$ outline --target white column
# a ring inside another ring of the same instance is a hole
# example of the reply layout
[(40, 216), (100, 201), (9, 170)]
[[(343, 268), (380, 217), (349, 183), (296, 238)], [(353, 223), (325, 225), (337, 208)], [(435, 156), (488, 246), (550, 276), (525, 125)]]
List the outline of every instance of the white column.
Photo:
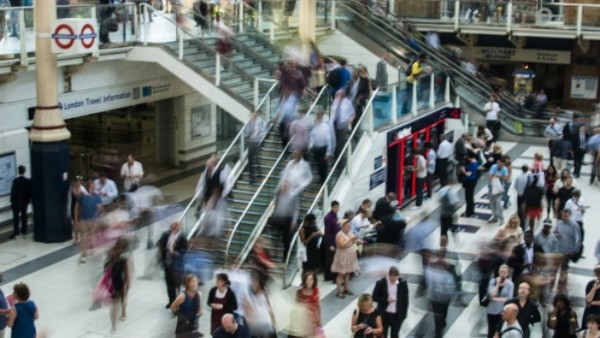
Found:
[(299, 34), (301, 39), (306, 42), (311, 41), (316, 41), (316, 0), (301, 0), (299, 3), (300, 7), (299, 30)]

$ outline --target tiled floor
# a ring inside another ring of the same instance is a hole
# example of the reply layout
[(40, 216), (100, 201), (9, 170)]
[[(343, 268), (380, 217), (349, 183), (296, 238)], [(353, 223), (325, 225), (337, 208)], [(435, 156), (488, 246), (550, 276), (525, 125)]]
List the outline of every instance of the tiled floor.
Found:
[[(94, 337), (108, 337), (110, 327), (107, 308), (89, 311), (91, 292), (101, 273), (104, 257), (100, 254), (93, 257), (85, 264), (79, 264), (74, 249), (70, 256), (47, 266), (40, 266), (38, 270), (10, 281), (1, 288), (8, 294), (15, 282), (26, 282), (32, 290), (32, 299), (39, 305), (40, 317), (36, 326), (49, 337), (67, 338)], [(118, 323), (118, 332), (112, 337), (172, 337), (176, 319), (164, 308), (166, 297), (161, 272), (153, 266), (156, 251), (140, 247), (133, 252), (135, 280), (131, 288), (128, 305), (128, 319)], [(420, 256), (409, 254), (399, 261), (384, 259), (369, 261), (369, 272), (351, 281), (356, 293), (372, 291), (373, 285), (379, 274), (384, 274), (390, 264), (396, 264), (410, 282), (411, 304), (408, 317), (402, 328), (401, 337), (430, 337), (433, 320), (427, 309), (427, 304), (424, 299), (415, 297), (417, 275), (420, 274)], [(445, 337), (483, 337), (486, 327), (486, 320), (476, 298), (477, 284), (465, 279), (463, 304), (454, 303), (448, 318), (449, 326)], [(48, 254), (69, 248), (70, 243), (51, 245), (36, 243), (29, 238), (0, 244), (0, 269), (16, 271), (27, 262), (45, 261)], [(355, 307), (355, 300), (350, 298), (342, 300), (335, 297), (333, 284), (324, 282), (320, 284), (323, 309), (324, 328), (328, 337), (348, 337), (350, 317)], [(473, 225), (480, 229), (474, 233), (461, 233), (459, 247), (450, 246), (453, 251), (459, 253), (462, 271), (469, 270), (479, 243), (490, 239), (497, 229), (497, 225), (489, 225), (483, 220), (459, 218), (459, 223)], [(592, 220), (600, 214), (597, 209), (591, 208), (587, 217), (587, 228), (585, 258), (578, 262), (570, 278), (572, 296), (582, 298), (584, 285), (591, 277), (591, 270), (596, 263), (592, 252), (598, 237), (592, 229)], [(270, 290), (279, 329), (284, 331), (290, 320), (289, 316), (295, 287), (285, 290), (280, 289), (280, 282), (276, 279)], [(168, 185), (164, 189), (171, 190), (180, 199), (190, 195), (195, 180), (191, 178)], [(547, 152), (546, 147), (530, 146), (512, 161), (517, 169), (522, 163), (531, 163), (531, 157), (536, 151)], [(587, 201), (593, 201), (600, 193), (597, 186), (576, 182)], [(207, 308), (200, 322), (200, 331), (208, 332), (209, 312)], [(437, 230), (431, 233), (427, 239), (428, 246), (435, 247), (440, 235)], [(509, 153), (524, 147), (513, 143), (503, 143), (504, 150)], [(532, 338), (542, 337), (542, 325), (538, 324), (534, 327)], [(432, 210), (437, 201), (426, 201)], [(201, 289), (205, 295), (210, 285), (206, 285)], [(141, 238), (145, 238), (146, 228), (140, 231)], [(486, 202), (480, 197), (485, 193), (480, 190), (478, 200)], [(577, 306), (577, 313), (581, 316), (583, 309)], [(583, 169), (584, 174), (591, 170), (588, 166)]]

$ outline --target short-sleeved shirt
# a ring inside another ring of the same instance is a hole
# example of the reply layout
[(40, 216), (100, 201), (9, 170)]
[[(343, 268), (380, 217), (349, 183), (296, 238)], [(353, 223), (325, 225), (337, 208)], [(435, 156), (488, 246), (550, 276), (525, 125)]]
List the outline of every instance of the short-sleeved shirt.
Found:
[(80, 215), (81, 220), (92, 220), (96, 219), (98, 215), (97, 216), (98, 205), (101, 205), (102, 203), (100, 196), (94, 193), (89, 195), (82, 194), (79, 199)]
[(412, 63), (412, 68), (411, 73), (407, 78), (407, 82), (413, 84), (415, 81), (415, 77), (420, 75), (422, 71), (422, 64), (421, 66), (420, 62), (417, 61)]
[[(425, 158), (421, 155), (419, 154), (417, 157), (416, 166), (415, 171), (416, 169), (416, 177), (419, 178), (425, 178), (427, 175), (427, 162)], [(420, 168), (424, 168), (424, 170), (420, 171), (417, 170)]]
[(502, 169), (499, 169), (497, 164), (494, 164), (490, 169), (489, 174), (492, 175), (499, 175), (503, 177), (509, 176), (508, 175), (508, 171), (507, 167), (504, 166)]
[[(512, 325), (508, 325), (505, 321), (503, 324), (500, 331), (501, 335), (502, 338), (523, 338), (523, 333), (522, 329), (519, 324), (516, 320)], [(514, 326), (514, 329), (510, 329), (513, 328)]]
[(479, 163), (475, 162), (469, 162), (466, 166), (465, 171), (470, 173), (470, 175), (469, 176), (465, 176), (465, 180), (468, 181), (476, 181), (478, 177), (478, 173)]
[(492, 109), (486, 113), (486, 120), (490, 121), (494, 121), (498, 120), (498, 115), (500, 111), (500, 107), (498, 103), (496, 102), (489, 102), (484, 106), (484, 110)]

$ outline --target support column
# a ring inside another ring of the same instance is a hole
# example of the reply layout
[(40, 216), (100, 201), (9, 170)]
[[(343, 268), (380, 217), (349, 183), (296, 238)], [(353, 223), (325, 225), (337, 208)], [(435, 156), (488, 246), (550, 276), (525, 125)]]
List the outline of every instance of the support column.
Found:
[(303, 0), (299, 1), (300, 7), (299, 30), (299, 34), (301, 39), (305, 42), (313, 41), (316, 42), (316, 13), (317, 9), (316, 4), (316, 0)]
[(70, 181), (68, 174), (69, 168), (69, 155), (68, 140), (71, 134), (66, 128), (58, 103), (57, 62), (56, 56), (51, 51), (51, 25), (56, 17), (56, 1), (37, 1), (34, 7), (34, 14), (36, 34), (36, 79), (37, 105), (30, 133), (31, 147), (31, 166), (33, 194), (34, 240), (47, 243), (56, 242), (63, 242), (71, 238), (71, 224), (67, 220), (66, 212)]

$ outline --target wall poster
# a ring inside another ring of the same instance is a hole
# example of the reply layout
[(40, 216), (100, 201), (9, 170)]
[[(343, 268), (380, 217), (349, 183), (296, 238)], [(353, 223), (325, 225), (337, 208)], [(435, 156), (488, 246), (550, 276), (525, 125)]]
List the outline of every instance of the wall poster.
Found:
[(195, 140), (201, 138), (209, 136), (211, 132), (211, 105), (204, 105), (206, 106), (195, 107), (191, 109), (191, 140)]
[(10, 152), (12, 153), (0, 154), (0, 196), (9, 195), (11, 191), (12, 182), (17, 176), (16, 154), (14, 152)]

